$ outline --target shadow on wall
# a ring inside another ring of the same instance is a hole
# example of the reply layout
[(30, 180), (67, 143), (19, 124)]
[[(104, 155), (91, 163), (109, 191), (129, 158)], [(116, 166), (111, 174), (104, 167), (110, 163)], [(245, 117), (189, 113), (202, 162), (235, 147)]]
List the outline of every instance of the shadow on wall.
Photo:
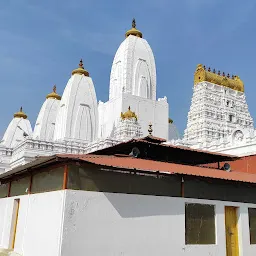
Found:
[(183, 209), (184, 202), (183, 202), (177, 198), (171, 198), (160, 196), (151, 196), (143, 195), (127, 194), (103, 193), (109, 201), (119, 214), (119, 215), (124, 218), (145, 217), (156, 216), (177, 215), (184, 214), (185, 209)]

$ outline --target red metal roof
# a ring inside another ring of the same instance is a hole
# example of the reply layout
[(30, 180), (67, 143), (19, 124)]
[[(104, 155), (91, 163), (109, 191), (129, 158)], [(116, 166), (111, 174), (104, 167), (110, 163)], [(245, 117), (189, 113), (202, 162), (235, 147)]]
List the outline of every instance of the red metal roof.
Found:
[[(252, 155), (248, 156), (245, 156), (233, 161), (227, 161), (230, 165), (231, 166), (231, 170), (239, 172), (249, 173), (254, 174), (256, 174), (256, 155)], [(203, 166), (213, 167), (217, 168), (217, 163), (211, 163), (213, 164), (207, 164)], [(224, 162), (221, 162), (220, 164), (221, 168), (224, 164)]]
[(243, 182), (256, 183), (256, 175), (248, 173), (240, 172), (227, 172), (222, 170), (210, 168), (195, 166), (186, 165), (164, 162), (143, 159), (130, 157), (118, 156), (96, 155), (56, 155), (62, 158), (67, 158), (75, 160), (81, 160), (86, 162), (104, 166), (119, 168), (144, 171), (151, 172), (155, 172), (159, 171), (160, 173), (188, 175), (201, 177), (205, 177), (219, 179)]

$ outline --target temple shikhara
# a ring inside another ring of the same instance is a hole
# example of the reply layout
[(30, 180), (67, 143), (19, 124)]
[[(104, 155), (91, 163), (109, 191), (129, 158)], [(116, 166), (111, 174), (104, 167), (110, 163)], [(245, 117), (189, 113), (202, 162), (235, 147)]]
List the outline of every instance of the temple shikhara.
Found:
[(0, 255), (45, 256), (69, 256), (73, 255), (108, 256), (168, 256), (203, 256), (210, 255), (247, 256), (256, 255), (256, 133), (246, 100), (244, 83), (240, 77), (199, 64), (195, 68), (193, 94), (184, 135), (180, 136), (170, 113), (167, 97), (157, 98), (157, 87), (156, 66), (153, 51), (133, 19), (131, 28), (127, 32), (114, 57), (110, 75), (108, 102), (98, 101), (92, 78), (86, 67), (86, 61), (81, 60), (71, 73), (62, 96), (54, 84), (52, 92), (47, 93), (33, 128), (24, 109), (18, 107), (0, 143)]

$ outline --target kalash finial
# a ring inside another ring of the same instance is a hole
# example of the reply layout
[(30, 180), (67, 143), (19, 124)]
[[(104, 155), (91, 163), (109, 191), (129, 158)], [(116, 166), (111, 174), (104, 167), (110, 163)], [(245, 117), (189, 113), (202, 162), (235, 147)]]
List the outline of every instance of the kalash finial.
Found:
[(136, 22), (135, 18), (133, 18), (132, 23), (132, 28), (126, 32), (125, 36), (126, 38), (131, 35), (142, 38), (142, 34), (136, 27)]
[(61, 100), (61, 96), (57, 94), (56, 90), (57, 88), (55, 84), (53, 87), (53, 91), (46, 96), (46, 99), (52, 98), (51, 99)]
[(80, 66), (76, 69), (72, 71), (72, 75), (78, 74), (79, 75), (83, 75), (89, 77), (89, 73), (86, 69), (85, 71), (83, 64), (83, 60), (81, 58), (79, 65)]
[(23, 112), (23, 108), (21, 107), (20, 106), (20, 111), (15, 113), (14, 116), (14, 118), (20, 118), (27, 119), (27, 115)]
[(83, 60), (81, 58), (79, 65), (79, 67), (84, 69), (83, 64)]
[(136, 28), (136, 22), (135, 18), (133, 18), (132, 23), (132, 28)]
[(149, 135), (152, 135), (153, 130), (152, 127), (152, 123), (149, 123), (149, 128), (148, 129)]

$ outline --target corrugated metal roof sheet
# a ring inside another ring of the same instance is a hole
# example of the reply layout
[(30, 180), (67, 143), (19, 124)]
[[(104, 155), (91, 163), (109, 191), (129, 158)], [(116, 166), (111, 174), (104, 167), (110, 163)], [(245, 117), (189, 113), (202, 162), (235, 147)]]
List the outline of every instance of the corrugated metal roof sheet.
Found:
[(163, 162), (156, 161), (136, 158), (130, 157), (112, 156), (100, 155), (57, 155), (62, 158), (67, 158), (75, 160), (79, 160), (99, 165), (104, 166), (119, 168), (144, 171), (151, 172), (157, 172), (171, 174), (179, 174), (218, 179), (252, 183), (256, 183), (256, 175), (247, 173), (237, 172), (227, 172), (222, 170), (202, 167)]

